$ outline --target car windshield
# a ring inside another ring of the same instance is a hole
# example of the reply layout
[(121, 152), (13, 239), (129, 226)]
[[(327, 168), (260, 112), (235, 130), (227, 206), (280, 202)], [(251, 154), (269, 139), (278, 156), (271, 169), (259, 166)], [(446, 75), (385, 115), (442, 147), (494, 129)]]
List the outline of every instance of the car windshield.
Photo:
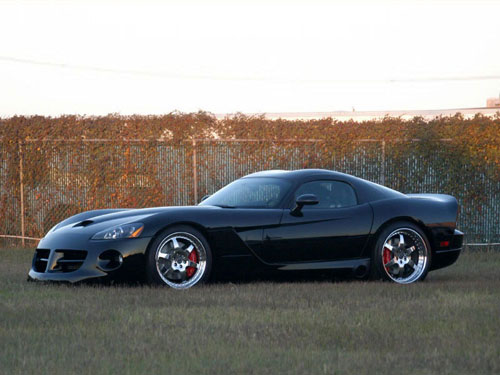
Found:
[(203, 201), (199, 205), (209, 205), (227, 208), (276, 208), (289, 190), (291, 185), (288, 181), (277, 178), (256, 178), (245, 178), (237, 180), (221, 189), (214, 194)]

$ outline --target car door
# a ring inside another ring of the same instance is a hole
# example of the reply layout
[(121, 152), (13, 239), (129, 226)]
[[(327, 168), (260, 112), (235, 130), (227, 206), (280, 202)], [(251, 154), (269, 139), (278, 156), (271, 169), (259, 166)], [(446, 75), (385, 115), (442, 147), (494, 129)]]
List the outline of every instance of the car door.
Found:
[(358, 205), (356, 194), (352, 186), (346, 182), (335, 180), (316, 180), (302, 184), (295, 192), (295, 198), (303, 194), (314, 194), (319, 200), (318, 205), (304, 206), (299, 215), (293, 213), (291, 209), (285, 209), (279, 226), (264, 229), (264, 237), (263, 246), (259, 255), (268, 263), (281, 263), (328, 261), (355, 258), (360, 256), (367, 242), (373, 219), (372, 207), (367, 203)]

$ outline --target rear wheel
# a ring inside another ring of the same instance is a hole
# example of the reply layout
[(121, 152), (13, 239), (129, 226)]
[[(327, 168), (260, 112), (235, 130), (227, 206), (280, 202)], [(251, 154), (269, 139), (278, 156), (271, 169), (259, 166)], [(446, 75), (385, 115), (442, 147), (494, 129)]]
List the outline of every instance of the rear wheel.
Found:
[(168, 229), (155, 239), (149, 250), (147, 257), (147, 276), (149, 281), (154, 284), (167, 285), (175, 289), (187, 289), (197, 284), (203, 283), (207, 281), (210, 275), (212, 260), (211, 252), (208, 243), (202, 234), (193, 228), (185, 226), (177, 226)]
[(380, 278), (402, 284), (406, 284), (425, 279), (428, 272), (431, 260), (431, 252), (429, 243), (425, 235), (420, 228), (413, 224), (408, 222), (399, 222), (390, 225), (381, 232), (372, 253), (372, 259), (371, 274), (373, 278), (380, 279)]

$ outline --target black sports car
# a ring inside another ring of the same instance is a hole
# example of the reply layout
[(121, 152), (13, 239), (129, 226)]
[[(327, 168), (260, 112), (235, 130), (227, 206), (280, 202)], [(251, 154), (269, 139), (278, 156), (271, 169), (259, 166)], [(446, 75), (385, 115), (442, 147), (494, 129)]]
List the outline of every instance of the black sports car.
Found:
[(222, 274), (263, 270), (281, 272), (293, 271), (350, 270), (357, 276), (391, 280), (397, 283), (410, 283), (424, 279), (429, 271), (448, 266), (456, 261), (462, 248), (463, 234), (456, 229), (457, 201), (453, 196), (433, 194), (404, 194), (365, 180), (333, 171), (311, 169), (292, 171), (267, 171), (251, 174), (229, 184), (196, 206), (137, 209), (106, 209), (80, 213), (61, 222), (51, 229), (40, 242), (35, 254), (29, 275), (30, 279), (77, 282), (86, 279), (130, 275), (137, 271), (144, 271), (149, 281), (179, 289), (186, 289)]

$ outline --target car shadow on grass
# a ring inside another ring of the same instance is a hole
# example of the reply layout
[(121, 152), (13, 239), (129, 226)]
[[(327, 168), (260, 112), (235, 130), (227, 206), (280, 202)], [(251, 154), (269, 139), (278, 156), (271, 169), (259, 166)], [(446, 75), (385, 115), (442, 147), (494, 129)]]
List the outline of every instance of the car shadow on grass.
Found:
[[(207, 285), (231, 285), (238, 284), (243, 285), (257, 283), (308, 283), (315, 282), (348, 283), (353, 282), (366, 281), (367, 277), (356, 277), (352, 272), (348, 271), (324, 272), (289, 271), (280, 273), (268, 273), (264, 272), (253, 274), (244, 274), (227, 276), (223, 277), (219, 276), (209, 281)], [(35, 281), (36, 284), (57, 285), (63, 285), (76, 288), (84, 286), (102, 287), (106, 288), (113, 287), (131, 287), (129, 288), (150, 286), (144, 275), (139, 276), (135, 275), (132, 277), (108, 277), (85, 280), (74, 283), (67, 282)]]

